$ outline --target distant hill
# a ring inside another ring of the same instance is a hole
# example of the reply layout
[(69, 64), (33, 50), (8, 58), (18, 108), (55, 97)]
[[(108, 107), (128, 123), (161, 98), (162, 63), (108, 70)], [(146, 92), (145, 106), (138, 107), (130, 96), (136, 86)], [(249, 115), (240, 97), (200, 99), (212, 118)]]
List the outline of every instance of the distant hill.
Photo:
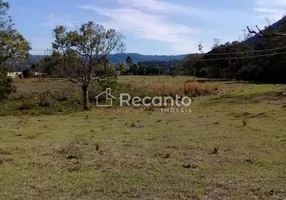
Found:
[[(154, 61), (163, 61), (178, 60), (182, 60), (189, 54), (175, 55), (144, 55), (136, 53), (121, 53), (123, 54), (119, 54), (113, 55), (115, 54), (110, 55), (111, 62), (114, 63), (121, 63), (125, 62), (125, 60), (129, 55), (133, 60), (133, 62), (137, 62)], [(31, 61), (32, 63), (40, 61), (44, 56), (42, 55), (32, 55)]]
[[(133, 62), (138, 62), (157, 61), (161, 61), (182, 60), (186, 58), (188, 54), (176, 55), (144, 55), (136, 53), (120, 53), (122, 54), (110, 55), (111, 62), (116, 64), (119, 63), (125, 63), (126, 58), (129, 56), (133, 59)], [(16, 64), (16, 63), (10, 65), (12, 65), (11, 67), (13, 71), (22, 71), (28, 68), (30, 68), (31, 63), (36, 63), (38, 62), (46, 56), (43, 55), (32, 55), (29, 63)]]
[(133, 62), (138, 62), (155, 61), (163, 61), (178, 60), (182, 60), (189, 54), (177, 55), (144, 55), (136, 53), (123, 53), (121, 54), (113, 55), (109, 56), (112, 58), (112, 63), (121, 63), (125, 62), (125, 58), (126, 60), (127, 56), (130, 56), (133, 60)]

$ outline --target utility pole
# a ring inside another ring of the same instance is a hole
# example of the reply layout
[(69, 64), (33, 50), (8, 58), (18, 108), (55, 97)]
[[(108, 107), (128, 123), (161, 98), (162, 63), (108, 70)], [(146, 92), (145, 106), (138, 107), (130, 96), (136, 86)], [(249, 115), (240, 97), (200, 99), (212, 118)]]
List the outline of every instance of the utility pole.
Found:
[[(196, 78), (196, 67), (194, 62), (193, 71), (193, 82), (195, 82)], [(203, 47), (201, 41), (198, 46), (198, 50), (201, 51), (199, 52), (203, 54)]]
[(196, 76), (196, 69), (195, 64), (194, 62), (193, 71), (193, 82), (195, 82)]

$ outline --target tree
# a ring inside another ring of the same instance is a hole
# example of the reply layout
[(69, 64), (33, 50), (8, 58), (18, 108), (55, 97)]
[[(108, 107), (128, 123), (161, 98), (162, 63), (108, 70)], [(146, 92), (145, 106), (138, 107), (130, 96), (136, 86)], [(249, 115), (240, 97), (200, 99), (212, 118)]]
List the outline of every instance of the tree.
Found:
[(125, 72), (126, 70), (126, 66), (122, 63), (121, 62), (118, 66), (118, 70), (121, 72)]
[(28, 68), (30, 69), (26, 69), (22, 71), (23, 78), (27, 79), (25, 78), (31, 78), (35, 76), (35, 74), (32, 68)]
[(201, 42), (200, 42), (198, 46), (198, 51), (199, 49), (200, 53), (203, 53), (203, 46)]
[(128, 66), (130, 70), (133, 64), (133, 60), (129, 55), (126, 59), (126, 63)]
[(138, 64), (133, 64), (130, 69), (130, 71), (133, 75), (137, 75), (138, 74), (139, 66)]
[(27, 59), (29, 55), (30, 47), (28, 42), (24, 38), (14, 27), (11, 17), (7, 15), (7, 11), (8, 11), (10, 7), (8, 2), (0, 1), (0, 101), (4, 99), (9, 94), (15, 90), (12, 86), (12, 82), (7, 76), (8, 67), (8, 63), (12, 62), (23, 61)]
[(216, 48), (220, 46), (220, 39), (218, 38), (214, 38), (214, 43), (212, 49)]
[(15, 89), (16, 88), (12, 87), (12, 80), (11, 78), (7, 78), (7, 70), (4, 68), (0, 66), (0, 101), (4, 100), (7, 96), (8, 95), (15, 91)]
[(123, 36), (119, 33), (112, 29), (106, 30), (102, 25), (96, 24), (93, 22), (84, 23), (79, 29), (73, 31), (69, 31), (63, 26), (57, 26), (53, 31), (55, 40), (53, 43), (53, 57), (57, 59), (58, 64), (56, 68), (59, 73), (73, 83), (80, 83), (83, 93), (83, 106), (85, 110), (89, 110), (89, 101), (88, 90), (92, 77), (96, 76), (96, 80), (101, 79), (104, 74), (95, 75), (105, 66), (108, 61), (108, 56), (112, 53), (121, 53), (124, 49)]
[(47, 76), (52, 77), (50, 76), (55, 77), (57, 77), (55, 66), (57, 65), (53, 59), (52, 56), (46, 56), (41, 60), (39, 61), (38, 65), (37, 69), (38, 67), (39, 72), (40, 72), (46, 75)]

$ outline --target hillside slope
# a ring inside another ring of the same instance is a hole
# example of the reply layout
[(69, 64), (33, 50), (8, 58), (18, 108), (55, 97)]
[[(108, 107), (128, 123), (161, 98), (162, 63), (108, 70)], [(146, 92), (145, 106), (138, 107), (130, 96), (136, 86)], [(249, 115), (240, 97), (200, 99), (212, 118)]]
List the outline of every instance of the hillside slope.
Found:
[[(279, 32), (283, 24), (286, 23), (286, 16), (284, 17), (278, 21), (267, 27), (265, 27), (263, 31), (267, 33), (268, 32)], [(247, 44), (256, 44), (260, 42), (261, 42), (261, 37), (257, 35), (255, 35), (251, 37), (244, 42)]]

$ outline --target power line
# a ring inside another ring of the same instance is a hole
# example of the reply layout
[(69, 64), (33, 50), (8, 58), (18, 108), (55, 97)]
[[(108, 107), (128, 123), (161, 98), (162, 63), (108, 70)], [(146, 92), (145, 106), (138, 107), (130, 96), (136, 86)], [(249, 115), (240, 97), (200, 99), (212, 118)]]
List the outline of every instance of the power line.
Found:
[(45, 50), (41, 49), (43, 50), (37, 49), (31, 49), (31, 51), (43, 51), (41, 52), (47, 51)]
[(191, 60), (192, 59), (188, 60), (194, 62), (202, 61), (204, 62), (205, 61), (213, 61), (228, 60), (232, 60), (245, 59), (256, 58), (263, 57), (272, 56), (286, 54), (286, 52), (278, 52), (280, 53), (266, 54), (261, 55), (249, 56), (233, 57), (227, 58), (223, 58), (207, 59), (201, 59)]
[(52, 50), (50, 49), (44, 49), (46, 50), (40, 49), (42, 50), (38, 49), (33, 49), (30, 51), (37, 51), (44, 52)]
[[(261, 50), (249, 51), (233, 52), (220, 53), (216, 53), (202, 54), (203, 55), (211, 56), (220, 55), (226, 55), (241, 54), (246, 54), (259, 53), (271, 51), (284, 50), (286, 50), (286, 47), (279, 47), (281, 48), (276, 48)], [(30, 51), (36, 51), (45, 52), (49, 51), (47, 49), (43, 50), (37, 49), (33, 49)]]
[(250, 51), (234, 52), (218, 53), (206, 53), (201, 55), (208, 56), (222, 55), (226, 55), (241, 54), (246, 54), (259, 53), (271, 51), (284, 50), (286, 50), (286, 47), (279, 47), (281, 48), (276, 48), (261, 50)]

